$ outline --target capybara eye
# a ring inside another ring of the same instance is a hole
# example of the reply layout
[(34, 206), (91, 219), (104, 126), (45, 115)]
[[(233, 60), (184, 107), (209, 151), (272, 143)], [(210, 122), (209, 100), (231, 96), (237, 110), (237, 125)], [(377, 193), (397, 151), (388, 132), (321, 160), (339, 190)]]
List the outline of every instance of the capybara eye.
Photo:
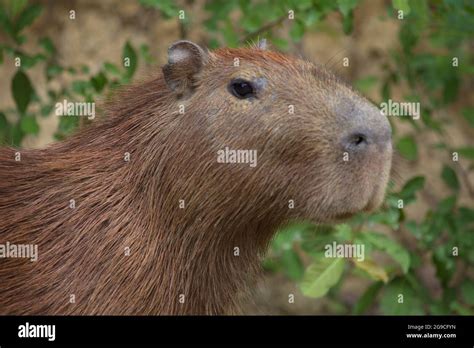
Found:
[(234, 79), (236, 80), (232, 80), (228, 87), (229, 91), (236, 97), (240, 99), (245, 99), (256, 96), (255, 95), (255, 91), (252, 83), (248, 81), (241, 79)]

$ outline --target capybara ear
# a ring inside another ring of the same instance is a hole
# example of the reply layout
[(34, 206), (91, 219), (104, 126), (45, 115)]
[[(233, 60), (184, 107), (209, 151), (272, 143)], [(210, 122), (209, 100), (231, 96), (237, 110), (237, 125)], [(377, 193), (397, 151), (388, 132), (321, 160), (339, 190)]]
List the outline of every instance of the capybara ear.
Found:
[(192, 90), (196, 74), (202, 69), (208, 58), (208, 54), (203, 49), (193, 42), (182, 40), (174, 43), (168, 48), (168, 63), (162, 69), (167, 86), (178, 94), (181, 95), (185, 94)]

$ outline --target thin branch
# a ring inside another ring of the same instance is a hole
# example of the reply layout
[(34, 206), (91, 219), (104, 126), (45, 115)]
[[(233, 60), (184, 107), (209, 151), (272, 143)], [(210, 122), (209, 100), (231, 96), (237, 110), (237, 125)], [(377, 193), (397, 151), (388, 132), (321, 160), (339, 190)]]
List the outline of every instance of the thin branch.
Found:
[(474, 191), (473, 187), (470, 182), (468, 175), (468, 174), (461, 164), (458, 164), (456, 167), (460, 173), (463, 180), (468, 190), (469, 195), (472, 199), (474, 196)]
[(287, 14), (285, 14), (275, 20), (264, 25), (255, 31), (246, 35), (240, 42), (242, 43), (240, 44), (244, 44), (263, 33), (282, 23), (286, 18), (287, 20)]
[(188, 34), (187, 27), (186, 23), (182, 20), (179, 20), (178, 18), (179, 25), (180, 39), (183, 40), (187, 39)]

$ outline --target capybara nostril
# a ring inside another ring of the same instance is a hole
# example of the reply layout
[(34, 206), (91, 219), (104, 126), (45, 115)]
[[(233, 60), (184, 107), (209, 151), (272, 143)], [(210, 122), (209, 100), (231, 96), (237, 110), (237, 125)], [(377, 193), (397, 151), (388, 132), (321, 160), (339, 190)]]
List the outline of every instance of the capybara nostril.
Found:
[(351, 146), (359, 147), (367, 144), (368, 142), (367, 135), (363, 133), (359, 132), (357, 132), (350, 135), (349, 140)]
[(371, 145), (376, 145), (379, 147), (383, 148), (390, 143), (391, 139), (391, 130), (389, 126), (383, 125), (374, 129), (364, 128), (360, 129), (351, 132), (347, 135), (343, 136), (342, 140), (342, 145), (345, 151), (351, 152), (352, 151), (361, 151), (365, 149)]
[(355, 145), (360, 145), (362, 143), (366, 142), (366, 136), (362, 134), (356, 134), (355, 136), (354, 134), (354, 139), (353, 141)]
[(363, 149), (368, 145), (372, 143), (371, 136), (370, 138), (369, 132), (364, 130), (365, 131), (357, 131), (353, 132), (348, 135), (344, 136), (342, 139), (342, 145), (344, 150), (349, 152), (354, 151), (359, 151)]

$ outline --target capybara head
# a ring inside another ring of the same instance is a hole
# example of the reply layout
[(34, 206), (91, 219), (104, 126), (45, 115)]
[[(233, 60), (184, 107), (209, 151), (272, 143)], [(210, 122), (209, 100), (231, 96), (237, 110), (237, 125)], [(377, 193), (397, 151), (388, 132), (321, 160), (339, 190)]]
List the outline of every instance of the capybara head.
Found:
[[(222, 49), (208, 53), (191, 42), (180, 41), (170, 47), (168, 64), (163, 67), (163, 74), (151, 81), (127, 88), (105, 109), (109, 116), (48, 149), (21, 151), (21, 161), (15, 161), (15, 149), (1, 149), (0, 157), (0, 230), (5, 241), (27, 241), (38, 246), (40, 255), (37, 265), (8, 260), (0, 266), (0, 314), (219, 314), (236, 307), (237, 293), (257, 273), (259, 256), (263, 253), (277, 228), (289, 219), (307, 219), (317, 222), (340, 220), (360, 211), (375, 209), (382, 200), (391, 163), (390, 127), (383, 115), (370, 103), (321, 67), (258, 47), (242, 49)], [(79, 300), (73, 306), (68, 302), (69, 294), (75, 294)], [(185, 296), (184, 304), (178, 301), (181, 295)], [(123, 250), (133, 250), (124, 257)]]
[[(169, 63), (163, 68), (165, 81), (183, 107), (196, 108), (192, 114), (203, 129), (201, 136), (207, 139), (218, 163), (221, 155), (221, 173), (224, 179), (239, 178), (241, 185), (241, 202), (247, 197), (258, 195), (260, 200), (270, 205), (286, 208), (285, 218), (300, 218), (320, 222), (333, 221), (348, 217), (360, 211), (369, 211), (379, 206), (383, 199), (391, 165), (391, 129), (388, 121), (375, 106), (322, 66), (267, 50), (261, 45), (244, 49), (224, 49), (208, 52), (188, 41), (179, 41), (169, 48)], [(223, 178), (221, 185), (227, 185)]]

